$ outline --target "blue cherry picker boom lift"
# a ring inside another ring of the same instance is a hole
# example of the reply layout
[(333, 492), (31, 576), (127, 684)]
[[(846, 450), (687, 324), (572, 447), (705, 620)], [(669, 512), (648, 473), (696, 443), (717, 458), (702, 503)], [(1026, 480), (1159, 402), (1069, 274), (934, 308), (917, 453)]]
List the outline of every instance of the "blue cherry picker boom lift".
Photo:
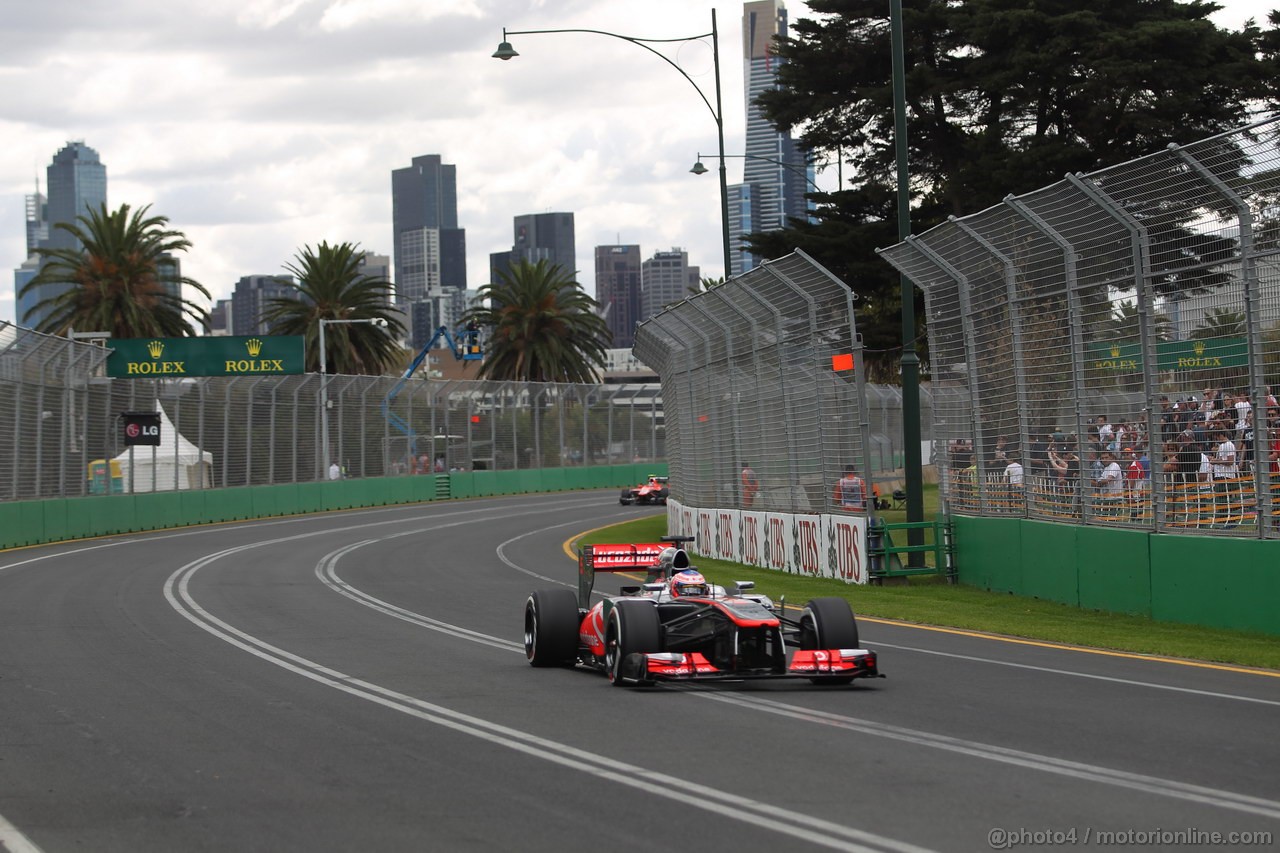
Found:
[(444, 326), (440, 326), (384, 398), (381, 404), (382, 413), (389, 424), (406, 436), (408, 457), (412, 459), (417, 458), (416, 433), (410, 424), (391, 409), (397, 396), (409, 380), (426, 359), (429, 353), (443, 340), (457, 361), (477, 361), (483, 358), (479, 340), (479, 328), (473, 324), (469, 325), (456, 331), (456, 337)]

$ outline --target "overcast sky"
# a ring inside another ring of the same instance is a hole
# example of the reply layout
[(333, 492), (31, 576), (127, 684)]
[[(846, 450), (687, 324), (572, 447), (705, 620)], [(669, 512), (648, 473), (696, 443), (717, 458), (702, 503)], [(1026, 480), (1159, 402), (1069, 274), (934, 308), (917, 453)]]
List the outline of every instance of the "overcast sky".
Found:
[[(705, 156), (708, 175), (688, 174), (696, 155), (716, 152), (715, 122), (691, 84), (662, 60), (620, 40), (591, 34), (510, 36), (521, 56), (506, 63), (491, 58), (503, 29), (593, 29), (652, 39), (676, 39), (710, 32), (713, 7), (718, 15), (727, 153), (743, 153), (742, 4), (693, 0), (111, 0), (0, 0), (0, 266), (0, 320), (14, 320), (13, 270), (24, 261), (24, 195), (44, 187), (46, 166), (68, 140), (84, 140), (107, 166), (109, 207), (149, 205), (194, 244), (182, 259), (183, 272), (225, 299), (243, 274), (279, 274), (304, 244), (350, 241), (377, 253), (392, 255), (390, 172), (427, 153), (457, 166), (459, 225), (467, 230), (469, 286), (486, 283), (489, 253), (511, 248), (513, 215), (563, 210), (575, 213), (579, 281), (594, 294), (593, 247), (602, 244), (640, 244), (643, 258), (674, 247), (686, 249), (705, 277), (723, 274), (715, 159)], [(671, 44), (663, 49), (715, 102), (711, 39)], [(1251, 16), (1263, 22), (1272, 0), (1219, 0), (1218, 25), (1236, 27)], [(792, 20), (810, 15), (805, 2), (786, 0)], [(835, 188), (835, 167), (818, 172), (819, 187)], [(741, 181), (742, 160), (729, 159), (729, 181)]]

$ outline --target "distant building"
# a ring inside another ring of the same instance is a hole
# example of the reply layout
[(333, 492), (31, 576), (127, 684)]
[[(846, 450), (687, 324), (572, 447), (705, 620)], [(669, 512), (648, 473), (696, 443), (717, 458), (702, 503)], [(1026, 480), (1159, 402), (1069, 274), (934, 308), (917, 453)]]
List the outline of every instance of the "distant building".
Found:
[(292, 280), (287, 276), (263, 275), (242, 276), (235, 284), (231, 298), (231, 321), (229, 333), (235, 336), (270, 334), (271, 330), (263, 321), (262, 316), (273, 298), (296, 298), (298, 290), (288, 282)]
[(813, 179), (813, 170), (804, 152), (787, 132), (779, 132), (764, 116), (755, 101), (762, 92), (776, 87), (781, 60), (774, 55), (774, 37), (788, 34), (788, 17), (783, 0), (756, 0), (743, 4), (743, 43), (745, 66), (746, 128), (745, 139), (744, 182), (730, 188), (731, 275), (739, 275), (759, 265), (762, 260), (745, 249), (743, 239), (747, 234), (776, 230), (786, 226), (788, 217), (804, 218), (809, 216), (809, 204), (805, 195)]
[(653, 257), (642, 262), (642, 290), (641, 311), (642, 319), (646, 319), (662, 311), (665, 307), (688, 297), (700, 284), (700, 267), (688, 265), (688, 253), (678, 248), (665, 252), (656, 252)]
[(222, 299), (216, 301), (210, 310), (210, 328), (208, 334), (215, 336), (223, 336), (230, 335), (231, 299)]
[[(66, 231), (55, 227), (59, 223), (75, 224), (78, 218), (107, 203), (107, 178), (105, 165), (101, 163), (97, 152), (80, 141), (71, 141), (56, 153), (46, 172), (47, 199), (42, 206), (40, 193), (27, 198), (27, 243), (29, 252), (37, 247), (78, 249), (78, 241)], [(54, 298), (72, 288), (70, 284), (47, 284), (22, 297), (15, 292), (17, 322), (30, 327), (38, 327), (51, 314), (48, 308), (36, 310), (35, 306), (44, 300)], [(20, 292), (19, 276), (24, 274), (21, 267), (15, 274), (15, 284)], [(28, 275), (22, 285), (32, 279)], [(41, 260), (38, 265), (42, 268), (45, 262)]]
[(600, 305), (607, 325), (612, 333), (612, 345), (617, 348), (630, 349), (634, 344), (634, 327), (645, 318), (641, 315), (642, 301), (642, 265), (639, 245), (603, 245), (595, 247), (595, 266), (596, 298)]
[(458, 227), (457, 210), (456, 166), (442, 163), (441, 155), (433, 154), (413, 158), (410, 167), (392, 170), (392, 201), (394, 270), (397, 301), (411, 302), (443, 289), (465, 289), (467, 284), (465, 230)]
[(522, 261), (535, 263), (539, 260), (545, 260), (554, 265), (559, 265), (567, 276), (577, 279), (574, 214), (570, 212), (547, 213), (514, 216), (514, 240), (511, 254), (513, 264)]

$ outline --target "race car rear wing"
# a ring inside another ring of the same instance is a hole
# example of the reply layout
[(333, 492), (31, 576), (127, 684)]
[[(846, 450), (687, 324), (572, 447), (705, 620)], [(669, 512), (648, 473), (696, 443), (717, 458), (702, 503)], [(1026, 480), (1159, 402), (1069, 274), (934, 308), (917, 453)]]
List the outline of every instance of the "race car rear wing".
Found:
[[(692, 540), (692, 537), (674, 537), (663, 537), (660, 543), (601, 544), (585, 545), (579, 548), (579, 574), (578, 599), (580, 608), (588, 610), (596, 572), (613, 572), (644, 571), (652, 578), (659, 566), (659, 559), (663, 551)], [(672, 561), (676, 569), (690, 566), (687, 554), (679, 548), (678, 553)]]

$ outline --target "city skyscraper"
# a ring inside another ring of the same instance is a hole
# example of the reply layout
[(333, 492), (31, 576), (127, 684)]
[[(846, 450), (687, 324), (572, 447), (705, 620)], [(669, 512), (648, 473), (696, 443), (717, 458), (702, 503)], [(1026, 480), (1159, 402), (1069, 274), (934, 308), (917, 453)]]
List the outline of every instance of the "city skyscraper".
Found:
[(523, 261), (534, 263), (542, 259), (561, 267), (564, 274), (576, 280), (577, 275), (575, 255), (576, 250), (574, 214), (570, 211), (549, 213), (518, 215), (513, 218), (513, 248), (508, 252), (490, 253), (490, 281), (495, 282), (513, 266)]
[[(37, 247), (56, 248), (77, 248), (78, 241), (68, 233), (55, 227), (59, 223), (75, 223), (78, 216), (87, 216), (89, 211), (107, 203), (107, 178), (105, 165), (101, 163), (98, 152), (81, 141), (70, 141), (55, 154), (46, 172), (47, 203), (43, 206), (44, 216), (43, 226), (39, 221), (41, 206), (39, 193), (27, 199), (27, 238), (29, 251)], [(47, 307), (28, 315), (38, 303), (57, 296), (72, 288), (66, 284), (50, 284), (41, 286), (24, 297), (17, 295), (22, 286), (34, 276), (30, 262), (15, 271), (16, 320), (21, 324), (34, 328), (44, 321), (51, 311)], [(43, 262), (38, 262), (37, 269), (43, 267)]]
[(227, 334), (238, 336), (264, 334), (270, 334), (271, 330), (261, 319), (272, 298), (297, 298), (297, 290), (288, 282), (292, 279), (288, 276), (264, 275), (242, 276), (235, 285), (231, 297), (230, 327)]
[(394, 279), (397, 301), (410, 302), (432, 295), (439, 295), (442, 288), (465, 290), (467, 284), (465, 230), (458, 227), (457, 210), (456, 166), (443, 163), (440, 154), (413, 157), (410, 167), (392, 170), (393, 235)]
[(813, 177), (813, 170), (803, 151), (787, 132), (778, 132), (765, 118), (754, 100), (763, 92), (776, 86), (780, 59), (773, 55), (773, 38), (788, 33), (788, 18), (783, 0), (755, 0), (744, 4), (743, 25), (744, 72), (746, 107), (744, 178), (743, 184), (731, 186), (729, 196), (732, 275), (739, 275), (757, 266), (763, 259), (752, 255), (744, 246), (743, 239), (747, 234), (779, 229), (786, 226), (788, 217), (804, 218), (810, 213), (805, 193)]
[(596, 298), (600, 305), (607, 325), (612, 333), (612, 348), (629, 348), (634, 346), (634, 332), (636, 325), (646, 318), (641, 314), (642, 302), (642, 265), (639, 245), (603, 245), (595, 247), (595, 266)]
[(676, 247), (667, 252), (659, 251), (642, 263), (642, 288), (641, 311), (642, 318), (648, 318), (662, 311), (666, 306), (685, 299), (700, 282), (700, 267), (688, 265), (688, 253)]

